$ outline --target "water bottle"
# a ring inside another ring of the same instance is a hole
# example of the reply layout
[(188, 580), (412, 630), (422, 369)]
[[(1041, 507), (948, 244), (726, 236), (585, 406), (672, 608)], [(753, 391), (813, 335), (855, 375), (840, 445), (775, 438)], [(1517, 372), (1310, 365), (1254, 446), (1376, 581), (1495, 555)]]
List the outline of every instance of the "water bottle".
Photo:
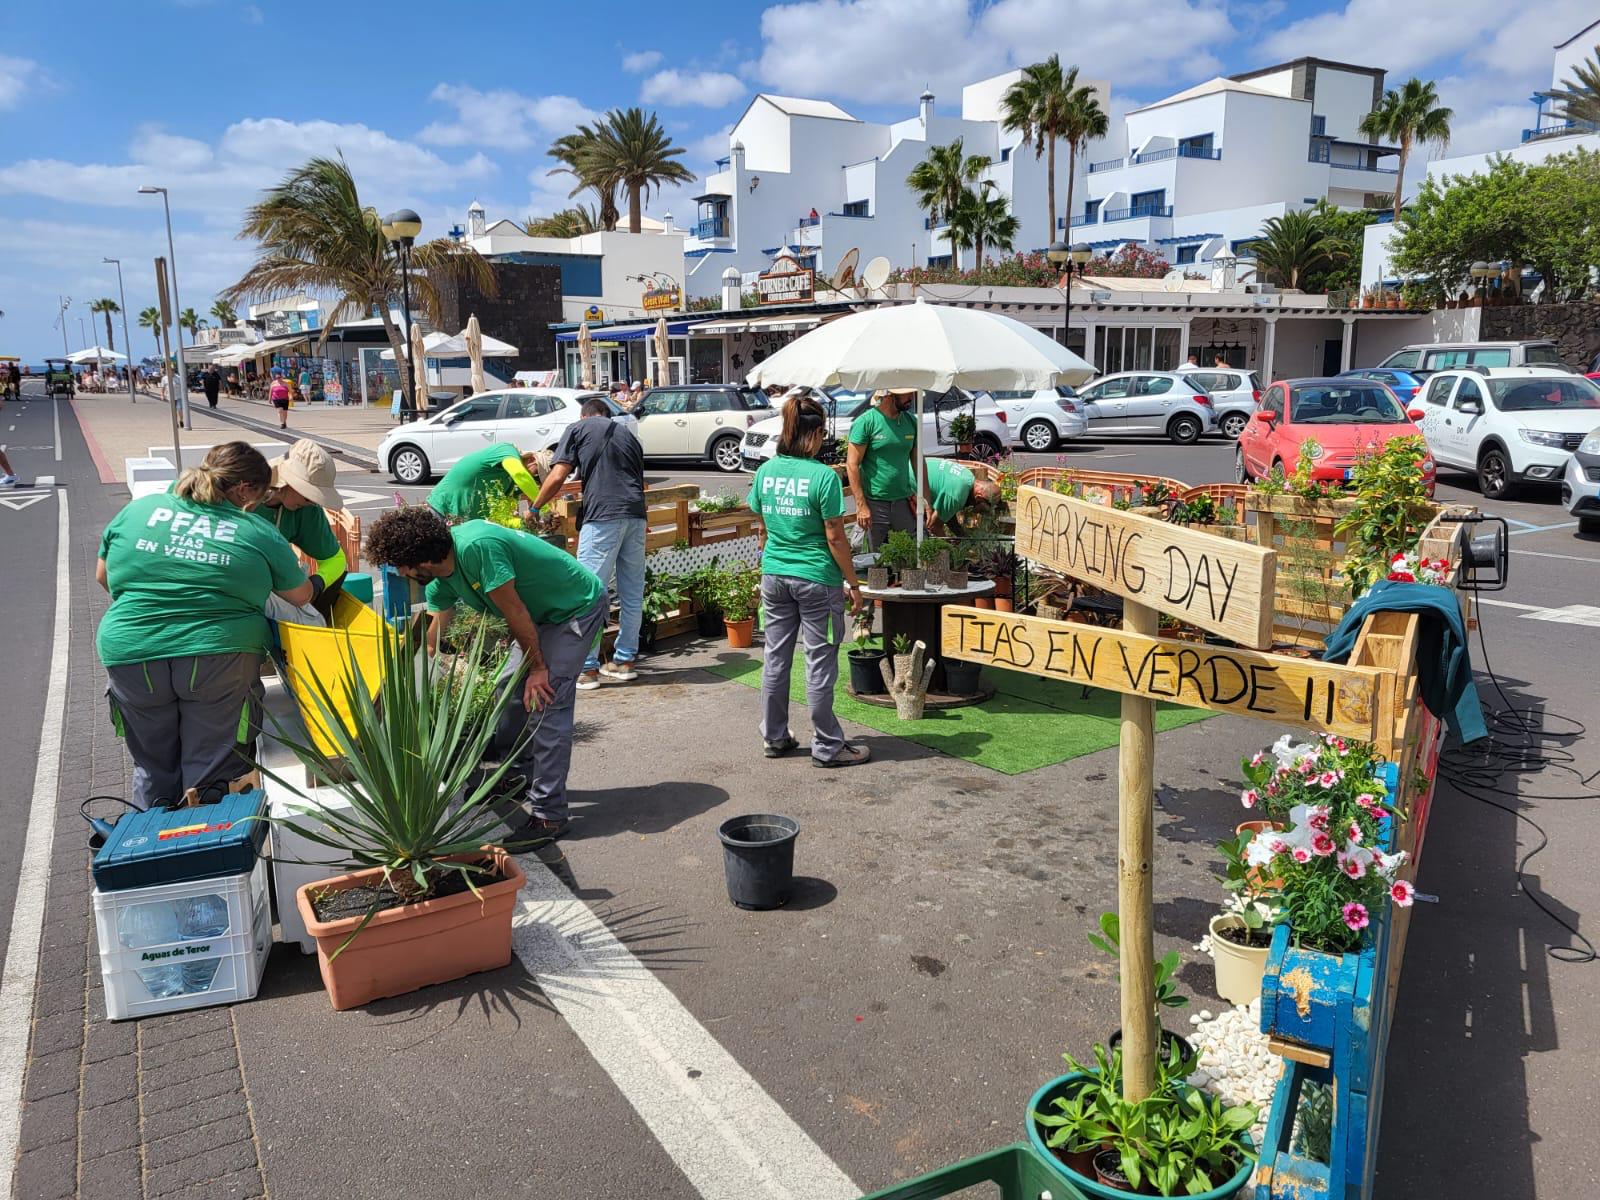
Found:
[[(221, 937), (228, 932), (230, 921), (227, 902), (220, 894), (210, 893), (179, 902), (179, 924), (182, 937), (186, 940), (201, 940)], [(220, 964), (220, 958), (212, 957), (185, 961), (181, 967), (185, 993), (201, 992), (209, 989)]]
[[(118, 919), (118, 938), (127, 949), (136, 950), (154, 946), (167, 946), (179, 941), (181, 936), (177, 915), (171, 902), (158, 901), (133, 905), (122, 910)], [(180, 965), (172, 960), (140, 968), (137, 973), (152, 997), (159, 999), (184, 994), (188, 989)]]

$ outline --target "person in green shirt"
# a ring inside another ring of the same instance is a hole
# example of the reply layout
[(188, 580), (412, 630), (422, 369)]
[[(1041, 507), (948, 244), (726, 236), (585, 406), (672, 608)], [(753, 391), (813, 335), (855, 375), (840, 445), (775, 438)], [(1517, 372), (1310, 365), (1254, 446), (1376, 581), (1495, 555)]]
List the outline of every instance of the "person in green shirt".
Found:
[(765, 653), (761, 689), (763, 712), (760, 729), (766, 757), (782, 757), (799, 745), (789, 728), (790, 675), (797, 637), (804, 636), (806, 689), (812, 727), (811, 756), (816, 767), (839, 767), (859, 764), (871, 757), (867, 747), (848, 744), (832, 706), (839, 667), (839, 645), (844, 636), (846, 595), (853, 614), (865, 611), (845, 531), (843, 492), (835, 471), (816, 460), (829, 431), (822, 404), (810, 396), (796, 396), (784, 408), (777, 454), (755, 472), (747, 504), (760, 523), (763, 546), (761, 593)]
[[(873, 404), (853, 420), (848, 437), (847, 473), (856, 508), (855, 521), (868, 535), (868, 546), (875, 551), (893, 530), (915, 532), (917, 518), (915, 501), (918, 491), (914, 462), (918, 433), (918, 418), (911, 412), (916, 400), (915, 390), (880, 391)], [(922, 491), (925, 497), (931, 502), (925, 483)]]
[(990, 481), (977, 481), (971, 469), (946, 458), (934, 457), (926, 460), (925, 466), (933, 510), (938, 522), (955, 532), (958, 517), (964, 510), (992, 507), (1001, 495), (998, 485)]
[(288, 542), (267, 522), (244, 510), (265, 494), (272, 474), (262, 454), (241, 441), (214, 446), (200, 466), (183, 471), (172, 491), (134, 499), (113, 518), (102, 536), (96, 578), (112, 599), (96, 633), (97, 653), (107, 672), (113, 720), (134, 762), (132, 803), (139, 807), (181, 800), (188, 791), (222, 787), (249, 769), (261, 718), (261, 665), (270, 634), (263, 606), (271, 593), (297, 606), (311, 600), (312, 586)]
[(532, 820), (527, 833), (551, 841), (570, 829), (566, 784), (570, 763), (577, 679), (589, 650), (603, 631), (607, 608), (602, 580), (566, 552), (528, 533), (476, 519), (452, 527), (428, 506), (411, 506), (383, 513), (367, 534), (367, 553), (374, 563), (391, 566), (404, 577), (426, 583), (426, 605), (432, 617), (427, 644), (435, 652), (457, 606), (502, 616), (516, 645), (501, 677), (503, 681), (527, 671), (504, 716), (497, 743), (501, 748), (520, 741), (516, 765), (525, 782)]
[(512, 442), (499, 442), (463, 456), (438, 482), (427, 497), (427, 504), (444, 517), (467, 521), (487, 517), (491, 502), (502, 497), (522, 495), (532, 502), (539, 493), (539, 485), (532, 472), (540, 471), (536, 454), (521, 454)]
[(341, 510), (345, 504), (335, 485), (338, 470), (327, 450), (307, 438), (294, 442), (284, 456), (271, 461), (271, 487), (255, 513), (273, 524), (288, 542), (316, 564), (310, 576), (314, 594), (310, 603), (296, 610), (275, 597), (269, 597), (267, 614), (277, 620), (326, 625), (347, 573), (348, 561), (328, 521), (327, 510)]

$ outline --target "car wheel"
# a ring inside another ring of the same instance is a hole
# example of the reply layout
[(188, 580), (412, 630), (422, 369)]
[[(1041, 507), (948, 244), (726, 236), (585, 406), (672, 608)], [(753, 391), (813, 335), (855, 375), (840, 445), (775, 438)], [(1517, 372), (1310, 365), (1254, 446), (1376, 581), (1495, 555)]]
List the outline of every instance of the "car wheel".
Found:
[(1219, 429), (1224, 436), (1235, 440), (1241, 435), (1247, 424), (1247, 416), (1241, 412), (1231, 412), (1224, 415), (1219, 422)]
[(1005, 449), (1001, 442), (991, 434), (985, 433), (979, 433), (974, 440), (975, 452), (980, 459), (992, 461), (998, 459), (1003, 456)]
[(1198, 419), (1190, 415), (1181, 415), (1176, 417), (1169, 423), (1167, 432), (1170, 439), (1175, 443), (1185, 445), (1195, 443), (1199, 438), (1203, 430), (1201, 423)]
[(1235, 482), (1242, 484), (1249, 484), (1251, 480), (1242, 447), (1236, 445), (1234, 460), (1234, 466)]
[(1594, 536), (1600, 535), (1600, 517), (1586, 516), (1577, 517), (1579, 534)]
[(1036, 452), (1046, 452), (1054, 449), (1058, 443), (1058, 436), (1055, 429), (1047, 420), (1034, 420), (1025, 425), (1021, 430), (1020, 439), (1028, 450)]
[(710, 447), (709, 457), (718, 470), (728, 473), (738, 472), (741, 468), (740, 438), (736, 436), (723, 436), (716, 439)]
[(1486, 499), (1501, 500), (1510, 498), (1517, 489), (1506, 453), (1497, 446), (1490, 446), (1480, 455), (1477, 472), (1479, 490)]
[(403, 484), (413, 485), (426, 482), (430, 474), (430, 467), (425, 453), (415, 445), (406, 444), (395, 450), (391, 456), (390, 469), (393, 476)]

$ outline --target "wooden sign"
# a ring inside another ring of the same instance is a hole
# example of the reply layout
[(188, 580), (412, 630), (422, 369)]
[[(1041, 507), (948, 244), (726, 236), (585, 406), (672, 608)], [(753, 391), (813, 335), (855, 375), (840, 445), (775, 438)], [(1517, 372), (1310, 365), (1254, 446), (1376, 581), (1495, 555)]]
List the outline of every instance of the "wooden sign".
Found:
[(1271, 640), (1276, 554), (1272, 550), (1199, 532), (1163, 521), (1086, 502), (1032, 486), (1022, 486), (1016, 502), (1016, 552), (1080, 580), (1248, 646), (1267, 647)]
[(1379, 727), (1384, 694), (1381, 670), (1140, 635), (1074, 623), (958, 606), (943, 608), (942, 654), (958, 659), (1003, 667), (1144, 698), (1254, 717), (1372, 741)]
[(762, 306), (791, 303), (811, 303), (814, 298), (814, 271), (809, 268), (801, 268), (793, 259), (783, 258), (774, 264), (776, 269), (758, 276), (756, 282), (757, 303)]

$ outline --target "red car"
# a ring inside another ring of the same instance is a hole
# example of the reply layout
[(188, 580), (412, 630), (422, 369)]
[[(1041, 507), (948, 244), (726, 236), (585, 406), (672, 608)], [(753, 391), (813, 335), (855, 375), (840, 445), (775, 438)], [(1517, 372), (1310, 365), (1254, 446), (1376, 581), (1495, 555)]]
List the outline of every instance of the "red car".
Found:
[[(1236, 478), (1240, 483), (1262, 478), (1277, 470), (1290, 475), (1296, 468), (1302, 443), (1312, 440), (1318, 448), (1312, 475), (1315, 480), (1343, 483), (1360, 456), (1398, 436), (1424, 437), (1415, 422), (1425, 415), (1420, 409), (1406, 410), (1390, 389), (1377, 381), (1345, 377), (1290, 380), (1273, 383), (1263, 394), (1259, 409), (1236, 442)], [(1434, 486), (1435, 464), (1430, 454), (1421, 461), (1430, 495)]]

